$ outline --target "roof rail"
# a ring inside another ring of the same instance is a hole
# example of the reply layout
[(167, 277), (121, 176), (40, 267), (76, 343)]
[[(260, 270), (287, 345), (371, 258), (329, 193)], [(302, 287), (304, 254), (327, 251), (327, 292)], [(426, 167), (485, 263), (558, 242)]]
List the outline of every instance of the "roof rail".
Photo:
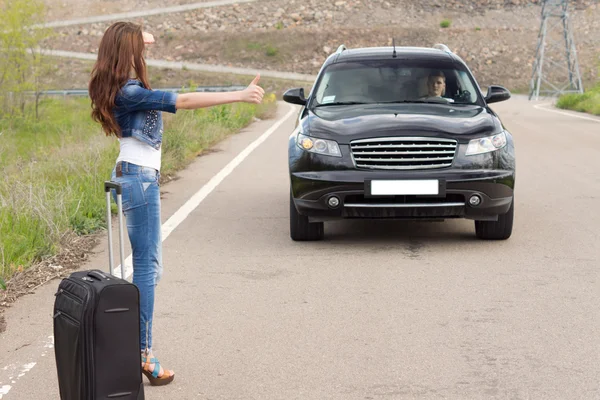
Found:
[(344, 51), (348, 49), (346, 47), (343, 43), (342, 45), (340, 45), (336, 51), (336, 54), (339, 54)]
[(439, 50), (444, 51), (448, 53), (452, 53), (452, 52), (447, 45), (438, 43), (433, 46), (432, 47)]

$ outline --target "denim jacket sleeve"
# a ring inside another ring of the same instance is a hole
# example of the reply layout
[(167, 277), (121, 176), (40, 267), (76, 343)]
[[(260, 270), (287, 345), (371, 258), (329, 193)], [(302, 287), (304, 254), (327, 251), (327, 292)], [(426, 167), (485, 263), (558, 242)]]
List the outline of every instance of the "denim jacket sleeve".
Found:
[(157, 90), (150, 90), (143, 87), (139, 84), (127, 84), (121, 89), (120, 96), (118, 96), (118, 102), (122, 103), (121, 105), (130, 112), (152, 110), (163, 111), (171, 113), (176, 113), (176, 107), (177, 93)]

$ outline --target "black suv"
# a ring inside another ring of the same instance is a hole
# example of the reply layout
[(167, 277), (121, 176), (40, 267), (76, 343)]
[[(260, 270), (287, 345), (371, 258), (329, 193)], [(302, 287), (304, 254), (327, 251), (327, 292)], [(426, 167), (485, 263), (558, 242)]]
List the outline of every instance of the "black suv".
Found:
[(464, 61), (444, 45), (438, 44), (431, 48), (393, 47), (348, 49), (343, 45), (325, 61), (307, 99), (302, 88), (289, 89), (283, 99), (289, 103), (302, 105), (295, 128), (289, 139), (290, 205), (290, 232), (292, 240), (321, 240), (324, 235), (324, 221), (345, 218), (440, 220), (450, 218), (466, 218), (474, 220), (476, 236), (483, 239), (508, 239), (512, 232), (514, 207), (515, 157), (513, 139), (489, 104), (510, 99), (510, 91), (500, 86), (490, 86), (485, 96)]

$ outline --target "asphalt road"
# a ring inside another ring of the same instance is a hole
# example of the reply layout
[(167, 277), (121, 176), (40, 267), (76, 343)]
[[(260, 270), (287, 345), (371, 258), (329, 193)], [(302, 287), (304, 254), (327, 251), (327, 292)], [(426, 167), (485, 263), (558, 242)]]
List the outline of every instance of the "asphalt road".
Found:
[[(592, 399), (600, 399), (599, 281), (600, 257), (600, 118), (585, 119), (540, 109), (520, 96), (494, 106), (515, 138), (518, 161), (514, 235), (506, 242), (477, 241), (471, 221), (448, 221), (441, 223), (342, 222), (326, 224), (326, 240), (315, 243), (294, 243), (289, 239), (288, 212), (287, 139), (294, 122), (294, 113), (214, 187), (164, 241), (165, 276), (158, 288), (155, 327), (155, 351), (166, 367), (176, 370), (175, 383), (161, 388), (146, 387), (146, 399)], [(0, 336), (0, 392), (5, 400), (59, 399), (52, 345), (52, 302), (58, 281), (53, 281), (20, 301), (7, 312), (8, 330)], [(262, 121), (218, 146), (222, 150), (198, 159), (179, 179), (164, 186), (163, 217), (164, 222), (249, 144), (262, 135), (276, 121)], [(81, 268), (106, 267), (105, 243), (101, 244), (91, 262)], [(278, 119), (290, 111), (290, 105), (281, 104)]]

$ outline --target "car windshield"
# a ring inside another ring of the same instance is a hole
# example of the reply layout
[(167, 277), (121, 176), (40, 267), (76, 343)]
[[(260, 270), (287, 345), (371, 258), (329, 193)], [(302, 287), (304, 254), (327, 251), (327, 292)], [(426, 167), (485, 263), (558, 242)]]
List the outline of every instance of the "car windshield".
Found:
[(389, 60), (362, 60), (332, 64), (326, 68), (315, 88), (312, 103), (312, 107), (320, 107), (340, 105), (395, 103), (427, 103), (450, 104), (480, 104), (475, 84), (468, 71), (459, 64), (450, 62), (416, 61), (397, 59)]

